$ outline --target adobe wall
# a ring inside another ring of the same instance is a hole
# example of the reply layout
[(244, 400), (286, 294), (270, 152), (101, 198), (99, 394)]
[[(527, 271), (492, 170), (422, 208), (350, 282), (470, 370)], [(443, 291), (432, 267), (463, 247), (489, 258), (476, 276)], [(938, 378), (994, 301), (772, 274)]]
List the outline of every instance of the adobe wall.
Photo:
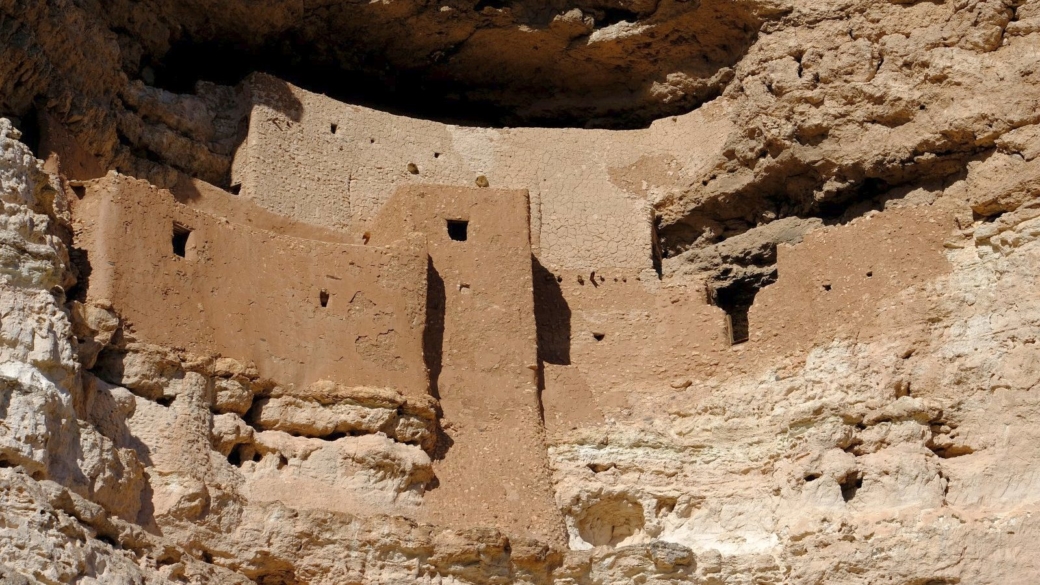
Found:
[[(539, 409), (537, 341), (532, 276), (532, 258), (527, 221), (528, 197), (525, 191), (427, 186), (400, 187), (372, 224), (370, 245), (389, 244), (405, 232), (423, 233), (430, 259), (427, 345), (432, 387), (440, 399), (449, 445), (434, 467), (440, 486), (424, 495), (425, 520), (457, 528), (475, 528), (493, 523), (510, 535), (524, 534), (555, 542), (563, 537), (562, 519), (554, 503)], [(467, 221), (465, 241), (452, 240), (447, 229), (447, 220)]]
[(707, 303), (705, 289), (697, 281), (642, 279), (604, 272), (598, 286), (592, 287), (589, 275), (564, 274), (559, 286), (569, 314), (570, 345), (567, 355), (547, 355), (544, 397), (547, 429), (565, 431), (574, 425), (606, 420), (619, 410), (631, 409), (643, 394), (665, 388), (681, 391), (721, 373), (757, 372), (765, 364), (843, 338), (865, 341), (889, 331), (928, 324), (927, 298), (917, 293), (931, 280), (949, 271), (944, 244), (957, 227), (949, 210), (929, 206), (893, 208), (858, 219), (849, 224), (823, 228), (809, 233), (799, 245), (780, 244), (777, 251), (777, 282), (759, 291), (749, 313), (749, 342), (731, 346), (723, 311)]
[(605, 421), (647, 392), (687, 380), (698, 358), (727, 351), (730, 347), (723, 310), (708, 304), (703, 282), (660, 281), (653, 273), (635, 274), (607, 270), (581, 273), (569, 271), (543, 275), (541, 286), (536, 286), (539, 302), (541, 356), (544, 368), (544, 389), (542, 393), (546, 426), (550, 433), (570, 431), (572, 427)]
[(778, 281), (758, 294), (749, 314), (751, 345), (762, 351), (783, 352), (827, 342), (836, 338), (847, 337), (863, 340), (906, 327), (910, 323), (926, 324), (929, 299), (910, 294), (922, 290), (930, 280), (951, 270), (943, 245), (956, 228), (952, 212), (935, 206), (893, 208), (858, 219), (847, 225), (824, 228), (808, 234), (800, 245), (779, 245), (777, 252)]
[(482, 175), (492, 188), (521, 188), (529, 191), (532, 248), (536, 259), (534, 289), (548, 429), (568, 429), (572, 423), (603, 420), (601, 404), (626, 404), (629, 395), (685, 377), (692, 354), (728, 349), (724, 312), (708, 303), (702, 284), (691, 282), (664, 287), (653, 270), (651, 202), (681, 186), (711, 161), (729, 132), (728, 119), (720, 106), (709, 104), (687, 115), (660, 120), (647, 129), (626, 131), (525, 128), (488, 129), (456, 126), (404, 117), (338, 102), (266, 76), (256, 74), (245, 83), (254, 102), (248, 135), (236, 157), (232, 174), (243, 198), (271, 211), (313, 224), (348, 229), (361, 241), (365, 232), (372, 232), (371, 218), (390, 209), (391, 193), (421, 185), (452, 185), (471, 188)]
[[(935, 312), (934, 282), (950, 271), (945, 244), (958, 231), (950, 211), (934, 206), (905, 206), (872, 214), (844, 225), (823, 228), (806, 235), (802, 243), (778, 246), (778, 281), (759, 291), (749, 314), (750, 340), (730, 346), (721, 309), (706, 304), (703, 290), (694, 283), (666, 282), (655, 288), (644, 281), (632, 288), (632, 281), (615, 283), (609, 273), (599, 287), (590, 287), (587, 274), (582, 285), (565, 276), (561, 294), (569, 303), (571, 340), (568, 354), (550, 354), (551, 360), (545, 364), (545, 388), (542, 393), (546, 427), (551, 438), (580, 427), (616, 419), (640, 420), (669, 411), (676, 400), (707, 400), (715, 390), (718, 378), (746, 375), (757, 377), (782, 363), (786, 369), (803, 364), (810, 349), (850, 340), (865, 344), (898, 330), (908, 335), (902, 352), (930, 335), (930, 325), (943, 317)], [(790, 374), (782, 369), (770, 375), (778, 380)]]
[[(412, 119), (336, 102), (263, 76), (255, 76), (248, 82), (255, 102), (248, 139), (236, 160), (235, 177), (242, 182), (242, 195), (267, 209), (322, 225), (338, 225), (360, 235), (369, 229), (369, 218), (386, 204), (391, 192), (402, 186), (432, 184), (472, 186), (477, 176), (485, 176), (491, 186), (529, 188), (537, 323), (546, 425), (550, 432), (605, 420), (663, 386), (681, 389), (724, 368), (737, 371), (753, 370), (761, 359), (791, 353), (837, 331), (860, 336), (886, 315), (856, 304), (865, 296), (893, 294), (913, 281), (909, 273), (934, 274), (941, 262), (935, 240), (949, 225), (933, 211), (889, 210), (880, 218), (828, 230), (807, 239), (808, 244), (780, 249), (779, 282), (761, 292), (750, 314), (751, 342), (737, 346), (729, 344), (724, 311), (709, 304), (703, 284), (695, 280), (659, 281), (652, 271), (649, 201), (664, 196), (718, 152), (728, 128), (721, 107), (710, 104), (690, 114), (658, 121), (645, 130), (613, 131), (570, 129), (480, 129)], [(912, 238), (897, 249), (866, 249), (837, 241), (895, 241)], [(875, 276), (851, 280), (851, 270), (875, 256)], [(841, 282), (827, 292), (820, 283), (822, 266), (831, 266), (828, 278)]]
[[(427, 394), (428, 380), (423, 359), (422, 335), (425, 317), (426, 253), (414, 240), (391, 248), (360, 246), (291, 237), (237, 223), (176, 202), (170, 193), (114, 173), (86, 185), (83, 199), (75, 203), (76, 245), (86, 250), (91, 268), (88, 292), (90, 299), (110, 301), (140, 341), (182, 348), (197, 354), (214, 353), (255, 363), (263, 376), (302, 387), (324, 379), (346, 384), (390, 387), (408, 394)], [(174, 253), (172, 240), (174, 224), (192, 229), (182, 258)]]
[(530, 192), (533, 248), (545, 266), (554, 269), (592, 269), (621, 268), (638, 271), (651, 267), (651, 202), (692, 179), (719, 153), (731, 127), (722, 106), (709, 104), (689, 114), (656, 122), (648, 129), (627, 131), (527, 128), (490, 129), (456, 126), (398, 116), (335, 101), (263, 75), (255, 75), (246, 82), (254, 103), (247, 137), (233, 161), (233, 182), (241, 184), (241, 195), (276, 213), (307, 223), (363, 231), (363, 224), (375, 216), (397, 187), (422, 184), (472, 187), (482, 175), (493, 188), (524, 189)]

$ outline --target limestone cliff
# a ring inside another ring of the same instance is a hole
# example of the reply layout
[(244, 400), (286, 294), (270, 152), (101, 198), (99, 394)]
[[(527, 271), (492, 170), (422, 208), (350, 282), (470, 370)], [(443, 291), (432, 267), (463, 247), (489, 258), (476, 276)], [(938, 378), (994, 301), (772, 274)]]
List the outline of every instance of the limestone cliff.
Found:
[(1040, 72), (1040, 3), (1033, 0), (914, 2), (755, 0), (389, 2), (0, 0), (0, 580), (6, 583), (529, 584), (687, 583), (1036, 583), (1040, 526), (1040, 396)]

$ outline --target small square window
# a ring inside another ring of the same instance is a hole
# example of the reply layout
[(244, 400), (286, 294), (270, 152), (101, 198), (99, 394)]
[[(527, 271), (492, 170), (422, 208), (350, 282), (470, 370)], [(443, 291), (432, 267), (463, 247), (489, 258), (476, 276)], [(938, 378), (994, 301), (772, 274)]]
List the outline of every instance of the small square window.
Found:
[(458, 241), (466, 241), (468, 234), (468, 221), (462, 220), (447, 220), (447, 231), (451, 240)]

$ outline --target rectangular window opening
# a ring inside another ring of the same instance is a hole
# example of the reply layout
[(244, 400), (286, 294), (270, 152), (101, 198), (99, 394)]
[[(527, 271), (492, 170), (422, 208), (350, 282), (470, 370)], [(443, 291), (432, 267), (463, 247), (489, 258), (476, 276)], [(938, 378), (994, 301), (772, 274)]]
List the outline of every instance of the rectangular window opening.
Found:
[(719, 288), (708, 285), (708, 298), (710, 303), (722, 309), (726, 314), (726, 327), (728, 331), (731, 344), (736, 345), (749, 341), (750, 331), (749, 312), (754, 303), (755, 296), (762, 285), (752, 281), (737, 280)]
[(447, 231), (451, 240), (458, 241), (466, 241), (468, 236), (468, 221), (462, 220), (447, 220)]
[(748, 314), (750, 307), (744, 306), (740, 306), (727, 314), (727, 318), (731, 340), (731, 344), (735, 345), (747, 342), (749, 339), (749, 323)]
[(192, 232), (191, 228), (175, 222), (173, 225), (172, 244), (174, 254), (182, 258), (186, 257), (189, 242)]

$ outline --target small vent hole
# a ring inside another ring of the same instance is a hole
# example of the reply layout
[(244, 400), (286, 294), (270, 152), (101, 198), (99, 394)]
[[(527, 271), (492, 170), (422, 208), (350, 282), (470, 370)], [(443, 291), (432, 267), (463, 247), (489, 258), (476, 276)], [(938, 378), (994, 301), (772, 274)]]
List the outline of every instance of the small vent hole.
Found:
[(468, 221), (460, 220), (447, 220), (447, 231), (450, 239), (456, 241), (466, 241), (468, 237)]
[(328, 291), (324, 289), (320, 290), (319, 298), (320, 304), (323, 308), (327, 307), (329, 301), (330, 295)]
[(332, 134), (336, 134), (338, 129), (338, 125), (334, 123), (330, 124), (330, 130)]
[(241, 183), (234, 183), (236, 184), (232, 184), (229, 188), (229, 192), (234, 195), (239, 195), (241, 191), (242, 186)]
[(83, 199), (86, 194), (86, 190), (85, 186), (81, 185), (74, 185), (71, 187), (75, 196), (79, 199)]
[(595, 332), (594, 331), (593, 336), (596, 341), (602, 341), (605, 337), (605, 333), (599, 332)]

